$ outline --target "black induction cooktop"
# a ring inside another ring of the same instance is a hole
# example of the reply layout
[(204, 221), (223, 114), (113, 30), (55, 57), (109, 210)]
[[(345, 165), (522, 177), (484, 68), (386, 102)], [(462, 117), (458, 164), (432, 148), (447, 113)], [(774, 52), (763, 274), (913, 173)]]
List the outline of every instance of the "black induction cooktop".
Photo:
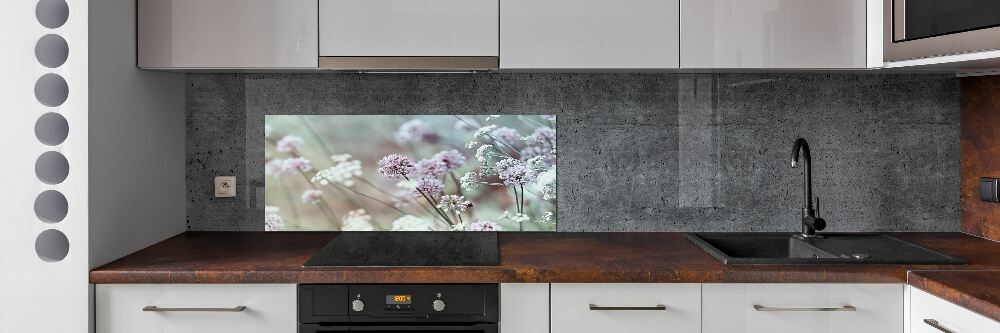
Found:
[(419, 232), (399, 231), (375, 232), (341, 232), (302, 266), (307, 267), (383, 266), (495, 266), (499, 264), (497, 236), (496, 232)]

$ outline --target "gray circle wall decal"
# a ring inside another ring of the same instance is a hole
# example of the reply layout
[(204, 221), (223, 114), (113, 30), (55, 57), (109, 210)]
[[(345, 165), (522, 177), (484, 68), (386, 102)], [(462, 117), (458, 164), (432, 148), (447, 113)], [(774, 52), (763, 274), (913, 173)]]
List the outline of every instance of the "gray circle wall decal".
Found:
[(52, 151), (48, 151), (39, 156), (39, 157), (36, 161), (35, 168), (36, 176), (43, 182), (50, 185), (58, 184), (62, 182), (67, 178), (69, 170), (69, 164), (65, 156), (58, 152)]
[(57, 107), (64, 103), (68, 97), (69, 90), (68, 85), (64, 78), (56, 74), (49, 73), (42, 76), (37, 80), (34, 88), (34, 92), (37, 100), (42, 104), (49, 107)]
[(52, 29), (59, 28), (68, 20), (69, 10), (68, 4), (63, 0), (40, 0), (36, 5), (35, 10), (36, 18), (41, 25), (47, 28)]
[(68, 57), (68, 44), (64, 38), (55, 34), (49, 34), (41, 37), (37, 42), (35, 48), (35, 55), (38, 62), (44, 66), (50, 68), (55, 68), (64, 64)]
[(62, 260), (68, 255), (69, 249), (69, 241), (65, 234), (58, 230), (52, 229), (48, 229), (39, 234), (35, 242), (35, 250), (37, 255), (43, 260), (49, 262), (57, 262)]
[(38, 195), (34, 203), (34, 209), (37, 217), (44, 222), (53, 223), (61, 222), (67, 215), (68, 211), (68, 202), (65, 196), (60, 192), (53, 190), (46, 190)]
[(65, 117), (57, 113), (50, 112), (42, 115), (36, 122), (35, 127), (35, 134), (39, 141), (47, 145), (52, 146), (58, 145), (65, 141), (68, 136), (69, 128), (69, 124)]

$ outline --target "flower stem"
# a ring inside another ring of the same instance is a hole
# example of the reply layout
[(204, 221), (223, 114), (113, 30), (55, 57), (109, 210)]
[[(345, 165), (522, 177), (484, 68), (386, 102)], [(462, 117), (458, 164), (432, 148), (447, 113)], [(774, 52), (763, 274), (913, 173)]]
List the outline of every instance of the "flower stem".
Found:
[(449, 171), (449, 174), (454, 183), (455, 183), (457, 191), (457, 195), (464, 196), (461, 184), (457, 177), (455, 175), (453, 171)]
[[(338, 230), (342, 223), (339, 218), (336, 217), (335, 213), (332, 212), (332, 209), (327, 201), (321, 196), (319, 199), (322, 205), (320, 205), (321, 210), (330, 218), (331, 223), (335, 223)], [(311, 181), (310, 176), (301, 170), (298, 170), (300, 175), (304, 178), (309, 187), (314, 190), (319, 190)]]
[(524, 206), (524, 196), (525, 198), (524, 191), (524, 186), (522, 183), (520, 186), (521, 190), (520, 207), (520, 211), (518, 212), (523, 214)]

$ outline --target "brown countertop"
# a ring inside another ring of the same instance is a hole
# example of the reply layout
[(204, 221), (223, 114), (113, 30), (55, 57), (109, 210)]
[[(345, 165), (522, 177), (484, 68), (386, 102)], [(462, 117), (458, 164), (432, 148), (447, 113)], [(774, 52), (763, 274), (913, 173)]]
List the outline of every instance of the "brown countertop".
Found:
[(108, 283), (493, 283), (516, 282), (672, 282), (676, 283), (765, 282), (796, 283), (827, 282), (854, 283), (905, 283), (908, 270), (1000, 270), (1000, 243), (959, 233), (893, 233), (892, 236), (950, 255), (966, 259), (968, 265), (760, 265), (726, 266), (688, 241), (683, 233), (500, 233), (500, 266), (484, 267), (366, 267), (302, 268), (302, 264), (337, 234), (333, 232), (186, 232), (96, 269), (90, 273), (90, 281), (97, 284)]
[(998, 321), (1000, 321), (1000, 270), (966, 271), (943, 270), (939, 271), (909, 271), (907, 280), (909, 284), (924, 291)]

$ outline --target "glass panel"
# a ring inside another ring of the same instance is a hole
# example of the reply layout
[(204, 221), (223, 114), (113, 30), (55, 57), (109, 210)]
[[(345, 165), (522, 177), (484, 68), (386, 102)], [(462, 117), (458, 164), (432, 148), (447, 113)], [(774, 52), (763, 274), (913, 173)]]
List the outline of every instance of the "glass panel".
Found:
[(908, 40), (931, 37), (977, 29), (987, 28), (1000, 25), (1000, 1), (992, 0), (906, 0), (904, 9), (905, 13), (905, 39)]
[(265, 230), (402, 231), (554, 231), (556, 227), (556, 117), (542, 115), (266, 115), (264, 128), (265, 166)]

